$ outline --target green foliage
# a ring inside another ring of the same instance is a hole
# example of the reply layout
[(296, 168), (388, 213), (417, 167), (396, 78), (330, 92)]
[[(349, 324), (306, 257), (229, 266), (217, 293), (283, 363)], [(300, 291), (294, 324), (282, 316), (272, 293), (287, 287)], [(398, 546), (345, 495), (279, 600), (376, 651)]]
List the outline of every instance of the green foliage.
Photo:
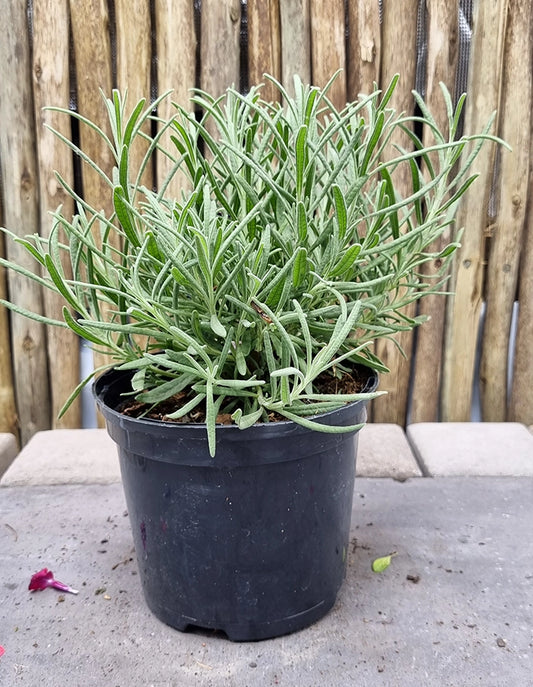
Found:
[[(442, 288), (446, 266), (457, 245), (455, 238), (438, 255), (430, 247), (452, 223), (458, 200), (470, 184), (469, 167), (488, 134), (490, 123), (481, 135), (456, 139), (462, 99), (454, 112), (446, 89), (442, 89), (449, 109), (448, 134), (442, 133), (417, 95), (422, 116), (415, 121), (434, 137), (426, 148), (412, 131), (414, 120), (387, 107), (397, 79), (384, 94), (375, 92), (337, 111), (327, 99), (327, 91), (304, 85), (296, 78), (294, 99), (278, 83), (284, 106), (262, 101), (259, 87), (244, 96), (231, 88), (218, 100), (198, 90), (191, 99), (199, 117), (177, 106), (174, 119), (163, 122), (153, 114), (163, 97), (149, 107), (141, 100), (128, 116), (125, 97), (116, 92), (106, 101), (112, 135), (108, 138), (97, 125), (67, 111), (99, 134), (111, 150), (116, 164), (111, 179), (73, 143), (57, 135), (107, 181), (115, 213), (108, 217), (81, 198), (59, 177), (65, 190), (75, 198), (78, 212), (72, 219), (57, 210), (50, 238), (32, 236), (20, 241), (35, 259), (35, 273), (1, 259), (0, 264), (25, 275), (65, 298), (64, 322), (41, 320), (71, 328), (126, 369), (134, 369), (133, 389), (138, 399), (153, 405), (190, 387), (188, 405), (175, 413), (176, 418), (205, 401), (210, 446), (213, 453), (217, 413), (229, 413), (243, 429), (275, 412), (308, 426), (331, 431), (308, 417), (361, 397), (321, 395), (314, 386), (317, 376), (326, 372), (340, 377), (357, 362), (385, 372), (385, 365), (373, 354), (372, 341), (418, 325), (421, 318), (407, 318), (404, 306)], [(166, 131), (171, 132), (174, 149), (162, 151), (176, 164), (158, 192), (142, 186), (140, 181)], [(179, 169), (188, 175), (191, 189), (174, 198), (167, 192), (172, 177)], [(147, 153), (139, 169), (132, 169), (129, 151), (138, 138), (147, 139)], [(442, 273), (432, 280), (421, 278), (421, 265), (438, 257), (442, 260)], [(158, 135), (147, 137), (144, 124), (157, 121)], [(397, 179), (412, 190), (402, 198), (397, 187)], [(398, 146), (399, 131), (412, 147), (404, 150)], [(12, 304), (5, 304), (18, 312), (36, 317)], [(73, 274), (64, 273), (65, 257)]]
[(385, 571), (390, 565), (392, 561), (392, 558), (396, 555), (396, 551), (386, 556), (377, 558), (378, 559), (373, 560), (372, 565), (372, 571), (376, 573), (380, 573)]

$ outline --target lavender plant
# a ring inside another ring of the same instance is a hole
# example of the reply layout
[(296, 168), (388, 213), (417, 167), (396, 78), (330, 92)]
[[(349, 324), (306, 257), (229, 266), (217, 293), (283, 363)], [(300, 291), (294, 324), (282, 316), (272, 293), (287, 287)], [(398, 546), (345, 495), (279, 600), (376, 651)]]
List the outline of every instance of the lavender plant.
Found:
[[(307, 86), (296, 78), (294, 98), (274, 79), (284, 105), (262, 101), (260, 87), (244, 95), (231, 88), (219, 99), (197, 90), (191, 98), (195, 114), (177, 105), (174, 117), (162, 122), (155, 113), (165, 95), (152, 104), (141, 101), (128, 111), (126, 97), (116, 91), (106, 102), (112, 136), (78, 114), (61, 110), (95, 131), (111, 150), (116, 165), (110, 177), (74, 143), (55, 133), (107, 182), (115, 211), (109, 216), (91, 206), (59, 175), (62, 186), (76, 200), (77, 212), (73, 218), (56, 211), (50, 237), (32, 236), (22, 239), (5, 229), (5, 233), (23, 245), (35, 260), (34, 272), (1, 258), (0, 263), (64, 297), (63, 320), (52, 320), (3, 301), (12, 310), (51, 325), (69, 328), (111, 357), (110, 365), (133, 371), (132, 390), (138, 401), (153, 406), (186, 391), (185, 401), (167, 416), (176, 420), (204, 404), (210, 451), (214, 453), (217, 415), (227, 413), (241, 429), (268, 418), (273, 413), (320, 431), (346, 431), (354, 428), (323, 426), (314, 416), (361, 398), (361, 393), (323, 393), (316, 382), (326, 374), (340, 379), (360, 363), (384, 373), (387, 369), (370, 346), (377, 339), (416, 327), (424, 318), (405, 315), (406, 305), (443, 289), (448, 261), (458, 246), (459, 231), (452, 225), (458, 201), (475, 179), (468, 172), (482, 145), (490, 139), (491, 120), (481, 134), (456, 138), (464, 96), (454, 109), (448, 90), (441, 88), (448, 112), (447, 132), (443, 134), (420, 96), (414, 93), (420, 116), (408, 116), (389, 108), (397, 77), (385, 92), (377, 91), (337, 110), (328, 99), (328, 90)], [(173, 162), (168, 177), (157, 191), (142, 185), (141, 179), (157, 150)], [(189, 188), (174, 198), (168, 191), (170, 182), (179, 169), (189, 177)], [(129, 152), (138, 138), (145, 139), (146, 154), (138, 169), (133, 169)], [(433, 278), (422, 277), (422, 265), (440, 259), (442, 271)], [(430, 248), (446, 231), (453, 237), (438, 254)], [(67, 400), (64, 410), (101, 367), (84, 380)], [(145, 123), (155, 118), (159, 133), (148, 137)], [(409, 193), (401, 196), (396, 180), (409, 181)], [(423, 128), (433, 140), (424, 145), (416, 132)], [(398, 147), (399, 132), (410, 147)], [(170, 131), (173, 148), (163, 149)], [(63, 270), (66, 257), (72, 276)]]

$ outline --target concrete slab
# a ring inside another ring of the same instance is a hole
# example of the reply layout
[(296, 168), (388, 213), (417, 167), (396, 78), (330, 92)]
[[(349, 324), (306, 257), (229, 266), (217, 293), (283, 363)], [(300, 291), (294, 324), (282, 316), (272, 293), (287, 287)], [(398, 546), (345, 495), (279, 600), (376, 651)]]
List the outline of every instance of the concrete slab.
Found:
[[(0, 482), (1, 486), (87, 484), (93, 483), (106, 484), (121, 481), (116, 447), (105, 429), (85, 429), (81, 430), (50, 430), (37, 433), (23, 449)], [(399, 426), (388, 424), (366, 425), (360, 433), (357, 463), (357, 473), (363, 476), (392, 477), (400, 479), (421, 475), (403, 431)]]
[(487, 475), (492, 476), (533, 476), (533, 437), (524, 425), (517, 423), (422, 423), (409, 425), (407, 429), (407, 435), (415, 455), (426, 474), (433, 476)]
[(0, 433), (0, 478), (11, 464), (17, 455), (18, 449), (15, 436), (9, 433)]
[[(409, 480), (357, 479), (347, 577), (334, 609), (319, 623), (300, 633), (258, 643), (234, 644), (212, 633), (180, 633), (160, 623), (147, 609), (142, 598), (120, 484), (3, 488), (0, 500), (0, 565), (3, 591), (0, 597), (0, 643), (6, 651), (0, 659), (0, 684), (13, 686), (80, 687), (187, 687), (194, 684), (203, 687), (322, 687), (326, 683), (341, 687), (405, 687), (409, 685), (482, 685), (488, 687), (531, 684), (533, 652), (532, 614), (533, 511), (531, 507), (532, 479), (476, 477)], [(78, 596), (63, 595), (52, 589), (30, 594), (27, 589), (31, 575), (46, 565), (58, 579), (81, 590)], [(372, 559), (396, 550), (391, 566), (381, 574), (371, 573)]]
[(106, 430), (92, 429), (63, 429), (37, 432), (20, 453), (0, 481), (0, 486), (79, 484), (89, 483), (106, 484), (120, 481), (120, 475), (117, 452), (114, 442), (109, 437)]
[(399, 425), (383, 423), (368, 423), (359, 433), (357, 463), (357, 475), (367, 477), (391, 477), (401, 480), (422, 475), (421, 471), (414, 456), (403, 430)]

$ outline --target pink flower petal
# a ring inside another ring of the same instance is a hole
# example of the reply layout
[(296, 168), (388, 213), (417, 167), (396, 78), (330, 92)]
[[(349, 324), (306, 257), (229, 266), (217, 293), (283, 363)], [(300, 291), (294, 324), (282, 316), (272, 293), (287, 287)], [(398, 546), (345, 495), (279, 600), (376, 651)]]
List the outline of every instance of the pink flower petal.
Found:
[(78, 594), (78, 591), (59, 581), (54, 579), (52, 571), (49, 571), (46, 567), (33, 575), (30, 581), (28, 589), (32, 591), (41, 591), (48, 587), (52, 587), (61, 591), (74, 594)]
[(2, 657), (5, 652), (4, 647), (0, 645), (0, 657)]

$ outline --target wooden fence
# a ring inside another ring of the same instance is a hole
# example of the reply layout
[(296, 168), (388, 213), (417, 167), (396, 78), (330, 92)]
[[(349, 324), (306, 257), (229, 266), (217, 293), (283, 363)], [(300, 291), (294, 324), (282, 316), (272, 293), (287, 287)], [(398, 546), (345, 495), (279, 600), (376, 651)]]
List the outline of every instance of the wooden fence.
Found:
[[(533, 422), (533, 213), (528, 211), (528, 191), (531, 187), (531, 0), (425, 0), (352, 0), (59, 0), (0, 0), (4, 28), (0, 49), (0, 96), (1, 222), (20, 235), (50, 230), (49, 212), (66, 202), (52, 174), (56, 168), (71, 182), (75, 175), (72, 158), (43, 127), (43, 121), (60, 128), (66, 126), (42, 105), (75, 106), (84, 116), (105, 120), (98, 89), (127, 88), (132, 100), (174, 88), (174, 99), (186, 104), (188, 89), (196, 85), (215, 93), (234, 83), (242, 88), (261, 81), (267, 71), (289, 86), (295, 73), (320, 86), (341, 66), (344, 70), (331, 95), (338, 106), (371, 88), (373, 83), (386, 84), (395, 72), (402, 74), (395, 105), (409, 112), (414, 107), (411, 92), (421, 72), (425, 95), (440, 120), (443, 116), (438, 84), (442, 80), (453, 92), (461, 46), (460, 36), (470, 32), (465, 132), (479, 130), (494, 109), (498, 110), (497, 131), (514, 149), (495, 160), (488, 149), (475, 165), (482, 178), (460, 207), (459, 222), (465, 226), (463, 246), (453, 266), (452, 296), (427, 300), (422, 307), (433, 319), (413, 335), (401, 337), (409, 359), (403, 360), (393, 345), (378, 344), (392, 371), (380, 384), (390, 393), (376, 402), (372, 411), (374, 422), (467, 421), (471, 418), (472, 393), (478, 378), (483, 420)], [(80, 426), (79, 405), (57, 425), (56, 413), (79, 378), (78, 340), (66, 331), (52, 331), (0, 309), (0, 431), (20, 432), (22, 443), (40, 428)], [(58, 301), (16, 276), (0, 272), (0, 296), (7, 294), (22, 305), (50, 315), (58, 314)], [(97, 179), (85, 174), (83, 192), (88, 199), (102, 197)], [(517, 300), (516, 345), (509, 351), (513, 306)], [(18, 260), (20, 249), (10, 243), (0, 249)], [(99, 141), (86, 138), (82, 145), (96, 153)], [(482, 307), (486, 311), (479, 347), (478, 336)], [(425, 25), (425, 41), (420, 40), (420, 25)]]

